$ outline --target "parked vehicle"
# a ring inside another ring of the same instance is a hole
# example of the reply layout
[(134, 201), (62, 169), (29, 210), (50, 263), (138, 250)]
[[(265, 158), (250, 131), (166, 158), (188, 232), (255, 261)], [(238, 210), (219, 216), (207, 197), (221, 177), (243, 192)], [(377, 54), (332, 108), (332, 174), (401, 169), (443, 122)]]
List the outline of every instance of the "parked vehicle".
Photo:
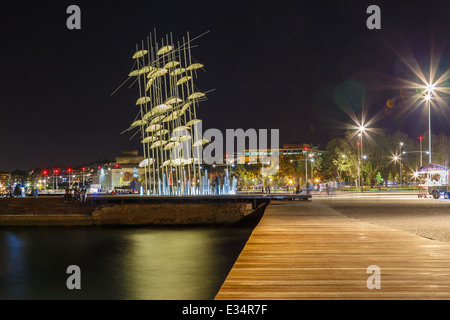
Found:
[(422, 182), (419, 186), (419, 198), (431, 198), (438, 199), (442, 197), (446, 199), (450, 198), (449, 193), (450, 195), (449, 173), (450, 173), (449, 169), (443, 166), (438, 164), (434, 164), (430, 163), (421, 167), (417, 170), (417, 175), (421, 178)]

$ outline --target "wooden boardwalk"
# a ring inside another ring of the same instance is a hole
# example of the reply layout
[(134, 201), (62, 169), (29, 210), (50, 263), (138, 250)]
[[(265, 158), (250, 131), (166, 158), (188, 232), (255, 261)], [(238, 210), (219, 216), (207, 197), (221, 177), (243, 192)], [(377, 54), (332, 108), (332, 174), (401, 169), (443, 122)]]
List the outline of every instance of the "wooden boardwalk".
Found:
[[(375, 225), (346, 217), (323, 204), (309, 201), (305, 202), (292, 201), (288, 202), (272, 202), (268, 207), (264, 216), (252, 234), (216, 297), (217, 300), (280, 300), (303, 299), (450, 299), (450, 244), (428, 239), (406, 232)], [(367, 286), (367, 279), (372, 275), (367, 273), (367, 268), (372, 265), (378, 266), (381, 272), (380, 279), (381, 288), (369, 290)]]

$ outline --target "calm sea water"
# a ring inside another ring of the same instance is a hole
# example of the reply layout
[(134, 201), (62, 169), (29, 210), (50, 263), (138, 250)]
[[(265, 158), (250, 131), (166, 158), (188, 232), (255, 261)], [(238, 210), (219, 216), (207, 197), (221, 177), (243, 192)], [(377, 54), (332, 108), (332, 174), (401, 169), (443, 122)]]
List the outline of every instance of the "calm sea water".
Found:
[[(252, 228), (222, 227), (175, 227), (169, 228), (141, 227), (139, 228), (16, 228), (0, 229), (0, 299), (135, 299), (158, 300), (203, 300), (213, 299), (252, 232)], [(66, 271), (69, 265), (78, 265), (81, 270), (81, 290), (68, 290), (65, 281), (70, 275)]]

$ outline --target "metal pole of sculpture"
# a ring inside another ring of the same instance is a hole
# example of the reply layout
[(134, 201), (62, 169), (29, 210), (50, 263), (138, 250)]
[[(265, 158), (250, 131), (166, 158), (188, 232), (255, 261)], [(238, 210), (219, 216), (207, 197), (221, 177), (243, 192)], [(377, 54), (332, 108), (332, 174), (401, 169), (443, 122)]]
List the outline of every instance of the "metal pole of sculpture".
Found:
[[(198, 70), (205, 68), (202, 64), (195, 62), (191, 54), (193, 47), (192, 42), (198, 38), (190, 39), (189, 33), (175, 47), (172, 34), (166, 36), (157, 43), (156, 31), (147, 37), (146, 46), (142, 40), (141, 46), (137, 45), (135, 54), (133, 55), (134, 65), (128, 79), (136, 78), (132, 85), (138, 82), (139, 98), (136, 103), (139, 109), (135, 120), (126, 131), (138, 129), (136, 133), (140, 136), (143, 147), (144, 160), (140, 163), (140, 167), (144, 169), (144, 188), (145, 194), (158, 195), (194, 195), (209, 194), (207, 171), (202, 175), (201, 156), (203, 146), (210, 142), (201, 138), (201, 120), (197, 118), (197, 108), (201, 102), (206, 101), (206, 94), (198, 91), (194, 83), (198, 76)], [(229, 173), (227, 169), (224, 188), (228, 192), (235, 192), (235, 183), (230, 189), (229, 182)]]

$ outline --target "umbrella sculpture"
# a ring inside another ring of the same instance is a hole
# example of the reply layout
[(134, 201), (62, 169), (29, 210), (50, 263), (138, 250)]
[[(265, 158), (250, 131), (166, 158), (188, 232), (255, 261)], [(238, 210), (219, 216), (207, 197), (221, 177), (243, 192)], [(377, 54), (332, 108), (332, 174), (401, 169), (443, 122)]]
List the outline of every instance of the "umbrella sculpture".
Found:
[[(148, 195), (198, 195), (211, 193), (209, 186), (207, 170), (202, 169), (201, 156), (204, 145), (211, 141), (201, 139), (201, 132), (197, 132), (201, 122), (197, 117), (197, 109), (200, 103), (206, 100), (206, 94), (198, 91), (194, 84), (200, 70), (205, 68), (203, 64), (195, 62), (191, 55), (192, 43), (188, 33), (181, 43), (174, 43), (171, 34), (166, 36), (158, 43), (155, 35), (150, 34), (146, 44), (136, 45), (136, 51), (132, 57), (134, 64), (133, 69), (128, 75), (139, 89), (139, 97), (136, 102), (138, 109), (136, 118), (131, 125), (125, 132), (132, 130), (138, 130), (134, 135), (139, 135), (144, 154), (144, 160), (138, 165), (145, 170), (144, 189)], [(224, 185), (223, 190), (232, 190), (228, 180)]]

